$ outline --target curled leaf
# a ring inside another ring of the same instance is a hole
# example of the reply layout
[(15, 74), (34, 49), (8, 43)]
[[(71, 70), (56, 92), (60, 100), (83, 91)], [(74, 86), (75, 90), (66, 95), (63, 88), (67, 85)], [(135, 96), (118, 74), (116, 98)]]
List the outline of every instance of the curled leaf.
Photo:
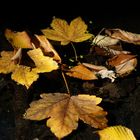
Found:
[(50, 93), (48, 94), (41, 94), (41, 99), (37, 101), (33, 101), (30, 105), (30, 107), (26, 112), (24, 115), (25, 120), (26, 119), (35, 120), (42, 120), (46, 118), (50, 118), (47, 121), (47, 126), (50, 127), (52, 132), (60, 139), (66, 136), (72, 132), (72, 130), (76, 129), (78, 126), (78, 120), (80, 119), (82, 120), (93, 127), (98, 128), (105, 128), (107, 125), (107, 120), (105, 117), (107, 113), (101, 108), (102, 107), (97, 106), (101, 101), (102, 99), (98, 97), (94, 96), (87, 95), (69, 96), (68, 94), (56, 93)]

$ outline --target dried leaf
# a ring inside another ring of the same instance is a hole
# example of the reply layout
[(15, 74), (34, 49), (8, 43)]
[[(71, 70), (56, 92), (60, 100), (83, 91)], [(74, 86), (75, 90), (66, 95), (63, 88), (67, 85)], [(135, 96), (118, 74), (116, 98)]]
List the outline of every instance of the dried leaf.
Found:
[(51, 44), (44, 35), (35, 35), (39, 41), (40, 42), (40, 46), (43, 50), (44, 54), (47, 54), (45, 55), (49, 54), (53, 55), (52, 58), (58, 62), (61, 63), (61, 59), (59, 55), (56, 51)]
[(71, 42), (81, 42), (87, 40), (92, 37), (92, 34), (87, 33), (87, 26), (83, 20), (79, 17), (71, 21), (70, 25), (68, 25), (68, 23), (64, 20), (57, 18), (53, 19), (52, 23), (51, 24), (52, 29), (43, 29), (42, 31), (44, 35), (45, 33), (45, 36), (49, 39), (57, 41), (61, 41), (61, 45), (66, 45), (70, 43)]
[(95, 96), (86, 95), (70, 96), (68, 94), (56, 93), (50, 93), (48, 94), (41, 94), (41, 99), (37, 101), (33, 101), (30, 105), (30, 107), (26, 112), (24, 115), (25, 120), (26, 119), (35, 120), (42, 120), (46, 118), (50, 118), (47, 121), (47, 126), (50, 127), (52, 132), (60, 139), (66, 136), (72, 132), (72, 130), (76, 129), (78, 126), (78, 120), (80, 119), (84, 121), (86, 123), (96, 128), (105, 128), (107, 125), (107, 120), (105, 117), (106, 113), (101, 107), (97, 106), (101, 101), (102, 99)]
[(1, 52), (0, 63), (0, 73), (8, 74), (9, 73), (14, 71), (12, 70), (14, 70), (16, 66), (14, 62), (14, 61), (11, 60), (14, 55), (14, 52), (12, 51), (3, 51)]
[(100, 136), (100, 140), (136, 140), (136, 139), (133, 133), (129, 128), (119, 125), (118, 126), (114, 126), (108, 127), (102, 130), (98, 131), (98, 133)]
[(39, 73), (50, 72), (54, 70), (58, 69), (58, 65), (56, 61), (52, 60), (54, 59), (47, 56), (44, 56), (44, 55), (40, 48), (32, 50), (31, 50), (27, 52), (28, 54), (35, 63), (36, 67), (37, 68), (32, 69), (36, 72)]
[(27, 33), (28, 32), (22, 31), (24, 32), (15, 32), (9, 29), (6, 29), (5, 32), (5, 36), (10, 43), (11, 43), (13, 47), (17, 49), (20, 48), (33, 48), (30, 38)]
[(14, 71), (11, 76), (11, 78), (17, 82), (18, 83), (22, 85), (25, 85), (27, 89), (31, 86), (32, 83), (38, 79), (39, 75), (36, 73), (32, 71), (31, 72), (31, 68), (26, 66), (21, 65), (17, 65)]
[(91, 71), (84, 66), (84, 65), (81, 64), (72, 68), (67, 72), (65, 73), (68, 75), (72, 77), (78, 78), (84, 80), (93, 80), (97, 79), (97, 78), (94, 72)]
[(132, 43), (138, 45), (140, 44), (140, 34), (137, 34), (129, 32), (119, 29), (108, 29), (105, 31), (106, 33), (107, 34), (111, 37), (117, 39), (130, 43)]

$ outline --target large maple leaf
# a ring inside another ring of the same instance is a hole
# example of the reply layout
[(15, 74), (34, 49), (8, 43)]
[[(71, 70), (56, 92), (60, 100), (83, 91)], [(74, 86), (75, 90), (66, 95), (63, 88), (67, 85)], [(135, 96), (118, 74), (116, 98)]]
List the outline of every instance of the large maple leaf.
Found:
[(41, 99), (37, 101), (33, 101), (30, 105), (30, 109), (29, 107), (24, 115), (25, 120), (26, 119), (35, 120), (42, 120), (46, 118), (50, 118), (47, 121), (47, 126), (50, 127), (52, 132), (60, 139), (66, 136), (72, 132), (72, 130), (76, 129), (78, 125), (78, 120), (80, 119), (82, 120), (93, 127), (98, 128), (103, 128), (107, 126), (107, 120), (105, 117), (106, 113), (101, 107), (97, 106), (101, 101), (102, 99), (98, 97), (95, 96), (85, 95), (71, 96), (67, 94), (57, 93), (51, 93), (49, 94), (41, 94)]
[(43, 29), (42, 31), (44, 35), (45, 33), (45, 36), (49, 39), (57, 41), (61, 41), (61, 45), (66, 45), (71, 42), (81, 42), (86, 40), (92, 37), (92, 34), (87, 33), (87, 26), (83, 20), (82, 21), (81, 17), (78, 17), (71, 21), (70, 25), (68, 25), (67, 21), (57, 18), (53, 19), (52, 23), (51, 24), (52, 29)]

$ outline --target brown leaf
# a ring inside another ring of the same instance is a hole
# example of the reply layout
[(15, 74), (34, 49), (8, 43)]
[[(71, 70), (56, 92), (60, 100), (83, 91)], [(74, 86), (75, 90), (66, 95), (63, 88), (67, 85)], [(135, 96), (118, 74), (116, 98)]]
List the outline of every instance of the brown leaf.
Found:
[(140, 34), (137, 34), (129, 32), (119, 29), (107, 29), (105, 30), (106, 34), (107, 34), (111, 37), (117, 39), (130, 43), (132, 43), (138, 45), (140, 44)]
[(97, 106), (101, 101), (102, 99), (98, 97), (94, 96), (87, 95), (69, 96), (68, 94), (56, 93), (50, 93), (48, 94), (41, 94), (41, 99), (37, 101), (34, 101), (30, 104), (30, 108), (28, 109), (24, 115), (25, 120), (26, 119), (35, 120), (42, 120), (46, 118), (50, 118), (47, 121), (47, 126), (50, 127), (52, 132), (60, 139), (66, 136), (72, 132), (72, 130), (76, 129), (78, 126), (78, 120), (80, 119), (84, 121), (86, 123), (96, 128), (105, 128), (107, 125), (107, 120), (105, 117), (107, 113), (101, 108), (102, 107)]
[(94, 72), (91, 71), (84, 66), (84, 65), (81, 64), (72, 68), (67, 72), (66, 73), (67, 75), (73, 77), (78, 78), (84, 80), (93, 80), (97, 79), (96, 74), (95, 76)]

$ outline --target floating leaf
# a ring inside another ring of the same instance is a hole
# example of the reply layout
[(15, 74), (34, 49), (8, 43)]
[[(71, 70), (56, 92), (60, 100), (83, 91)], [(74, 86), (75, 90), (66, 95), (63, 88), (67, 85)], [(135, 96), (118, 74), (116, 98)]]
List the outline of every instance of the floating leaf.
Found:
[(61, 41), (61, 45), (66, 45), (70, 43), (71, 42), (81, 42), (87, 40), (92, 37), (92, 34), (87, 33), (87, 26), (83, 20), (82, 21), (81, 17), (79, 17), (71, 21), (70, 25), (68, 25), (68, 23), (64, 20), (57, 18), (53, 19), (52, 23), (51, 24), (52, 29), (43, 29), (42, 31), (48, 39), (54, 40), (57, 41)]
[(32, 71), (31, 72), (31, 68), (26, 66), (21, 65), (17, 65), (14, 71), (11, 76), (11, 78), (20, 84), (25, 85), (27, 89), (28, 88), (29, 88), (33, 82), (37, 80), (39, 76), (38, 74)]
[(107, 33), (110, 37), (115, 38), (126, 42), (131, 43), (138, 45), (140, 44), (140, 34), (137, 34), (129, 32), (119, 29), (106, 29), (105, 33), (106, 31), (106, 35)]
[(78, 78), (84, 80), (93, 80), (97, 79), (97, 78), (94, 72), (91, 71), (84, 66), (84, 65), (81, 64), (72, 68), (67, 72), (65, 73), (68, 75), (72, 77)]
[(24, 115), (25, 120), (26, 119), (35, 120), (42, 120), (46, 118), (50, 118), (47, 121), (47, 126), (50, 127), (52, 132), (60, 139), (66, 136), (72, 132), (72, 130), (76, 129), (78, 126), (78, 120), (80, 119), (82, 120), (93, 127), (98, 128), (105, 128), (107, 125), (107, 120), (105, 117), (106, 113), (101, 107), (97, 106), (101, 101), (102, 99), (98, 97), (94, 96), (87, 95), (69, 96), (68, 94), (56, 93), (50, 93), (48, 94), (41, 94), (41, 99), (37, 101), (33, 101), (30, 105), (30, 107), (26, 112)]
[(14, 55), (14, 52), (12, 51), (3, 51), (1, 52), (0, 63), (0, 73), (8, 74), (9, 73), (14, 71), (12, 70), (14, 70), (16, 66), (14, 62), (14, 61), (11, 60)]
[(24, 32), (15, 32), (9, 29), (6, 29), (5, 32), (5, 36), (10, 43), (11, 43), (13, 47), (17, 49), (20, 48), (33, 48), (30, 38), (27, 33), (28, 32), (22, 31)]
[(98, 131), (99, 137), (100, 135), (100, 140), (136, 140), (136, 139), (133, 133), (129, 128), (119, 125), (118, 126), (114, 126), (108, 127), (102, 130)]
[(58, 65), (56, 61), (52, 60), (54, 59), (47, 56), (44, 56), (44, 55), (40, 48), (32, 50), (31, 50), (27, 52), (28, 54), (35, 63), (36, 67), (37, 68), (32, 69), (36, 72), (39, 73), (50, 72), (54, 70), (58, 69)]

